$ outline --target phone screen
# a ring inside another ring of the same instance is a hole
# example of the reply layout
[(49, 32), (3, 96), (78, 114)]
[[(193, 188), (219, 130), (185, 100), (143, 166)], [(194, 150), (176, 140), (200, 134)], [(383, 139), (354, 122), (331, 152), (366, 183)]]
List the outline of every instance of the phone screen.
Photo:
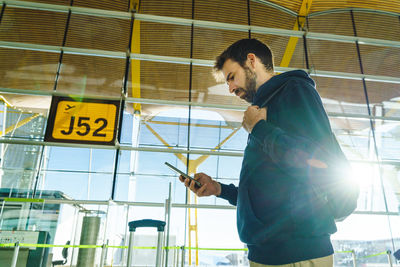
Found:
[(186, 174), (180, 170), (173, 166), (167, 162), (165, 162), (165, 166), (166, 165), (174, 171), (186, 178), (187, 178), (195, 182), (196, 186), (201, 187), (201, 183), (196, 180), (192, 177)]

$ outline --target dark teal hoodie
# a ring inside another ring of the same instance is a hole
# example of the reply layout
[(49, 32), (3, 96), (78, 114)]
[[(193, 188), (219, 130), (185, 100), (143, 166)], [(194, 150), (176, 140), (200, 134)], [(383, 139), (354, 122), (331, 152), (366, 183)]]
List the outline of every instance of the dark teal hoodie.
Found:
[(330, 124), (314, 82), (305, 71), (297, 70), (275, 76), (259, 87), (253, 100), (253, 105), (267, 108), (267, 120), (259, 121), (249, 135), (247, 145), (245, 149), (240, 177), (239, 186), (221, 184), (222, 189), (220, 197), (226, 199), (233, 205), (237, 205), (237, 227), (241, 241), (247, 244), (249, 250), (248, 259), (258, 263), (273, 265), (285, 264), (327, 256), (334, 252), (329, 238), (336, 230), (335, 222), (326, 204), (326, 199), (316, 192), (325, 186), (327, 182), (320, 173), (331, 167), (328, 154), (335, 154), (345, 158), (331, 130)]

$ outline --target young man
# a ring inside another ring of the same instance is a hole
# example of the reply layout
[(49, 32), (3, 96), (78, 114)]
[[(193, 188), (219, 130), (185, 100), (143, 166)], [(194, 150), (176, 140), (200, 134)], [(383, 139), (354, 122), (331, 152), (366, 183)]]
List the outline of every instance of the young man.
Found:
[(220, 184), (204, 173), (196, 173), (195, 177), (202, 185), (199, 189), (189, 179), (179, 178), (183, 183), (199, 196), (208, 196), (213, 195), (227, 200), (232, 204), (237, 206), (237, 225), (240, 239), (248, 245), (250, 266), (313, 266), (324, 267), (333, 266), (333, 250), (329, 236), (337, 231), (332, 214), (326, 206), (326, 199), (315, 191), (328, 185), (323, 176), (317, 175), (329, 169), (331, 164), (328, 155), (333, 153), (345, 158), (331, 130), (330, 124), (314, 82), (305, 71), (298, 70), (288, 72), (275, 76), (272, 53), (266, 45), (255, 39), (244, 39), (236, 42), (226, 49), (216, 60), (215, 69), (222, 72), (229, 86), (230, 92), (252, 104), (244, 113), (242, 125), (249, 134), (248, 142), (244, 153), (239, 186)]

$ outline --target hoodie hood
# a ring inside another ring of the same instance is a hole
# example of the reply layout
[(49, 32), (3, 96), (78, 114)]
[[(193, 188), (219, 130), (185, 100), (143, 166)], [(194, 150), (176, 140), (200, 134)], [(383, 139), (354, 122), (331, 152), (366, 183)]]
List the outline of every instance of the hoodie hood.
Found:
[(253, 99), (252, 105), (262, 106), (265, 100), (272, 96), (277, 89), (278, 89), (289, 80), (294, 79), (303, 79), (308, 82), (313, 86), (315, 86), (315, 83), (305, 71), (301, 70), (293, 70), (295, 71), (290, 71), (274, 76), (258, 88), (256, 93)]

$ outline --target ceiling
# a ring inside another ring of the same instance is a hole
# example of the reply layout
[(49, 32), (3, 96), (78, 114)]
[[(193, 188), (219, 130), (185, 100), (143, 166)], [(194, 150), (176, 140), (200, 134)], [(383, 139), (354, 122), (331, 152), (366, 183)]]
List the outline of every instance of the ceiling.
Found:
[[(253, 0), (248, 2), (243, 0), (224, 1), (218, 0), (173, 1), (141, 0), (138, 13), (181, 18), (246, 25), (292, 30), (298, 21), (297, 13), (308, 17), (303, 27), (311, 32), (353, 36), (365, 37), (396, 41), (400, 41), (400, 1), (336, 1), (314, 0), (279, 1)], [(4, 47), (0, 48), (0, 88), (18, 89), (103, 96), (120, 96), (126, 71), (126, 59), (72, 54), (65, 53), (61, 58), (59, 53)], [(67, 12), (58, 12), (18, 7), (8, 4), (3, 10), (0, 23), (0, 41), (30, 44), (102, 50), (117, 52), (127, 52), (130, 41), (131, 24), (128, 19), (93, 16), (72, 13), (69, 19)], [(212, 76), (212, 68), (207, 66), (193, 66), (182, 64), (133, 60), (128, 74), (127, 95), (152, 100), (185, 101), (222, 105), (247, 106), (244, 102), (228, 93), (225, 85), (219, 85)], [(211, 61), (229, 45), (239, 39), (248, 37), (249, 33), (230, 30), (224, 30), (140, 21), (136, 20), (131, 50), (135, 53), (186, 58), (202, 59)], [(311, 68), (318, 70), (360, 74), (361, 70), (356, 44), (312, 39), (307, 39), (307, 58)], [(366, 98), (362, 81), (358, 80), (322, 77), (314, 77), (320, 94), (324, 101), (327, 111), (367, 115)], [(394, 77), (400, 78), (400, 48), (359, 44), (361, 61), (364, 74)], [(366, 86), (369, 102), (376, 105), (396, 104), (400, 96), (400, 83), (367, 82)], [(40, 0), (31, 2), (69, 6), (82, 7), (125, 12), (129, 10), (129, 1)], [(51, 96), (30, 96), (5, 93), (1, 95), (13, 106), (26, 110), (45, 113), (49, 106)], [(272, 48), (275, 56), (275, 64), (279, 67), (291, 37), (251, 33), (251, 37), (264, 41)], [(287, 66), (291, 68), (306, 68), (306, 56), (303, 39), (298, 39)], [(152, 115), (171, 107), (152, 104), (142, 104), (141, 109), (142, 115)], [(239, 111), (218, 110), (226, 120), (240, 121), (242, 117)], [(392, 107), (387, 110), (391, 116), (400, 117), (400, 112)], [(357, 128), (368, 127), (368, 123), (362, 124), (358, 123)], [(343, 127), (353, 127), (347, 123), (338, 123)]]

